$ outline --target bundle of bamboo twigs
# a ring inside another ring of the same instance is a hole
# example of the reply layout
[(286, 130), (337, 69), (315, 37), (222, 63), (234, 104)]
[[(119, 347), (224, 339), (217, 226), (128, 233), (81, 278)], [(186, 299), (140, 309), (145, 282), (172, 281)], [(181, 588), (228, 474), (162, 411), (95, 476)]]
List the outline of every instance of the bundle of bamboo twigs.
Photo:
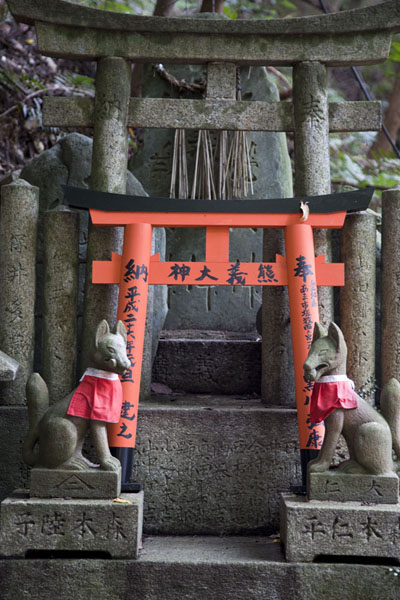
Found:
[[(226, 131), (221, 131), (218, 135), (214, 150), (210, 130), (199, 130), (198, 135), (193, 180), (190, 195), (190, 199), (231, 199), (244, 198), (254, 193), (250, 154), (247, 133), (243, 131), (234, 131), (231, 135)], [(175, 135), (170, 192), (170, 197), (189, 198), (189, 190), (185, 131), (177, 129)], [(241, 94), (240, 73), (238, 68), (237, 73), (237, 100), (241, 100)]]

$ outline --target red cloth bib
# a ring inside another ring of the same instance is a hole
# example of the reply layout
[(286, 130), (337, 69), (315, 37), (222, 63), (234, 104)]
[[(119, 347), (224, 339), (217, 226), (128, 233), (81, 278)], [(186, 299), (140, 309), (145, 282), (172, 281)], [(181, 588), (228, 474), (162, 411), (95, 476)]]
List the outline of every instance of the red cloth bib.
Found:
[[(95, 369), (88, 369), (82, 378), (80, 383), (71, 399), (67, 413), (69, 415), (89, 419), (115, 423), (119, 423), (123, 396), (121, 383), (118, 376), (110, 378), (115, 374), (103, 372)], [(107, 378), (99, 375), (103, 373), (107, 374)]]
[(315, 382), (311, 397), (310, 410), (310, 418), (312, 423), (320, 423), (333, 412), (334, 408), (353, 409), (357, 407), (357, 396), (352, 387), (349, 379), (344, 380), (325, 382)]

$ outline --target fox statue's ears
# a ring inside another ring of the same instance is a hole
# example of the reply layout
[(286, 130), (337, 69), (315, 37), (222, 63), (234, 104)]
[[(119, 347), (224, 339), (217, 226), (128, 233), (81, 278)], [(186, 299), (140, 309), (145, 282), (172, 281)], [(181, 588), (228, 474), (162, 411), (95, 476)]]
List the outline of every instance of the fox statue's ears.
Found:
[(107, 321), (103, 319), (98, 325), (96, 329), (95, 340), (95, 347), (97, 348), (99, 345), (104, 336), (109, 334), (110, 333), (110, 329)]
[(115, 325), (113, 329), (112, 333), (121, 335), (126, 343), (127, 341), (127, 333), (126, 328), (124, 324), (120, 319)]
[(329, 326), (328, 331), (328, 335), (334, 342), (336, 346), (338, 352), (342, 352), (344, 345), (345, 347), (345, 342), (343, 334), (341, 330), (336, 324), (332, 322)]
[(322, 337), (328, 337), (334, 342), (336, 347), (339, 352), (341, 351), (345, 342), (343, 334), (339, 327), (333, 322), (329, 325), (328, 334), (320, 323), (315, 322), (312, 342), (313, 343)]
[(320, 323), (316, 322), (315, 321), (314, 327), (312, 343), (313, 343), (322, 337), (326, 337), (327, 334), (326, 331)]

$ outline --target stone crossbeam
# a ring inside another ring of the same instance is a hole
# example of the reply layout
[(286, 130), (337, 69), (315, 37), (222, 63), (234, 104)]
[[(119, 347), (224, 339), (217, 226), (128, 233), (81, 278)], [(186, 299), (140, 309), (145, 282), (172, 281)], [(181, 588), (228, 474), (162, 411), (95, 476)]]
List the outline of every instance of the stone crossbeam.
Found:
[(377, 5), (364, 8), (304, 18), (248, 20), (212, 20), (186, 19), (159, 17), (146, 17), (96, 10), (63, 0), (8, 0), (9, 8), (17, 21), (32, 24), (38, 21), (62, 25), (69, 25), (78, 28), (90, 28), (103, 30), (145, 32), (213, 34), (227, 33), (249, 35), (259, 34), (278, 35), (311, 34), (337, 34), (370, 31), (379, 31), (396, 32), (400, 31), (400, 3), (396, 0), (387, 1)]
[(302, 36), (301, 45), (295, 36), (287, 36), (262, 34), (246, 35), (219, 34), (214, 36), (195, 33), (139, 33), (122, 31), (116, 36), (115, 31), (92, 29), (85, 29), (37, 22), (36, 29), (40, 53), (48, 56), (84, 60), (94, 60), (103, 56), (118, 56), (136, 62), (154, 62), (186, 64), (204, 64), (210, 62), (233, 62), (239, 65), (244, 64), (258, 66), (268, 65), (283, 66), (290, 66), (300, 61), (317, 61), (329, 66), (338, 66), (375, 64), (385, 61), (389, 53), (391, 41), (391, 32), (376, 32), (341, 34), (314, 34)]
[[(144, 17), (95, 10), (62, 0), (8, 0), (10, 10), (17, 20), (35, 24), (39, 49), (45, 55), (66, 57), (89, 60), (107, 56), (118, 56), (137, 62), (187, 63), (192, 64), (223, 61), (252, 65), (293, 65), (302, 61), (318, 61), (329, 66), (375, 64), (385, 60), (388, 56), (392, 34), (400, 30), (400, 5), (394, 0), (375, 6), (316, 17), (290, 19), (235, 21), (220, 19), (209, 20)], [(301, 34), (301, 45), (297, 42)]]
[[(129, 127), (158, 128), (172, 128), (223, 130), (274, 131), (291, 132), (295, 130), (293, 107), (292, 103), (283, 102), (269, 103), (257, 101), (207, 100), (196, 100), (153, 98), (131, 98), (129, 104), (128, 123)], [(380, 130), (382, 119), (380, 102), (357, 101), (359, 102), (329, 103), (329, 132), (370, 131)], [(71, 97), (45, 97), (43, 105), (43, 124), (48, 126), (67, 127), (92, 127), (94, 122), (94, 102), (91, 98)]]

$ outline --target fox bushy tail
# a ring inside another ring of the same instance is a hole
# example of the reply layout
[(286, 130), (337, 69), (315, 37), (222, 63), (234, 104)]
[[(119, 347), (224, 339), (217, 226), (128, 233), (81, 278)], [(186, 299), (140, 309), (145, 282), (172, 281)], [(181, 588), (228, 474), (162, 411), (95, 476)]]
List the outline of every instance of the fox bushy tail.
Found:
[(37, 461), (37, 453), (35, 453), (35, 446), (39, 436), (39, 424), (49, 405), (49, 398), (48, 389), (46, 383), (38, 373), (32, 373), (28, 380), (26, 387), (26, 393), (28, 406), (29, 428), (27, 436), (24, 442), (22, 452), (24, 462), (32, 467)]
[(395, 378), (391, 378), (385, 385), (382, 392), (380, 402), (381, 410), (383, 415), (387, 421), (391, 430), (393, 447), (397, 457), (396, 465), (398, 472), (400, 469), (400, 383)]

